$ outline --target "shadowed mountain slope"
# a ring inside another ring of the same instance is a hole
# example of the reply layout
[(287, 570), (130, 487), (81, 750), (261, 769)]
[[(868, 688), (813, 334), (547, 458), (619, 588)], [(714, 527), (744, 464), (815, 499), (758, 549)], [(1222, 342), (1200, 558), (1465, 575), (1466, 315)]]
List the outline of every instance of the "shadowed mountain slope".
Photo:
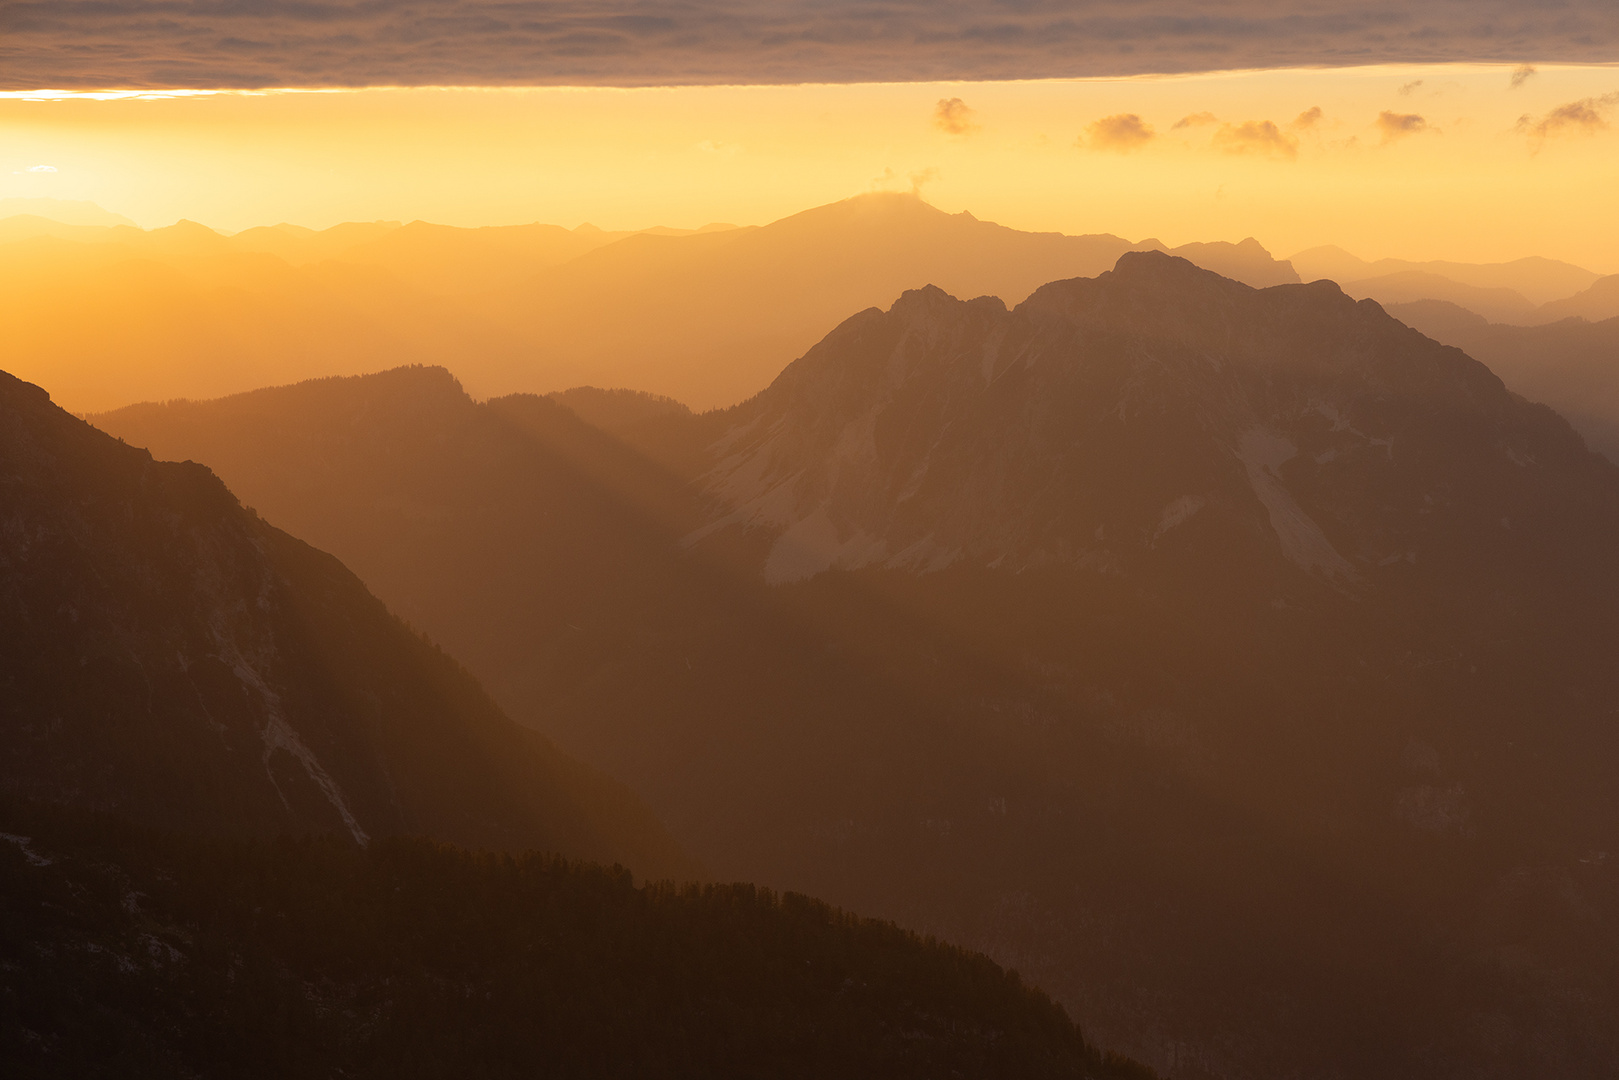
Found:
[(691, 865), (633, 796), (508, 719), (462, 668), (394, 618), (339, 561), (263, 523), (200, 464), (159, 462), (64, 413), (37, 387), (0, 375), (0, 606), (5, 632), (0, 642), (0, 785), (12, 795), (110, 812), (163, 828), (218, 833), (334, 832), (357, 841), (402, 832), (505, 849), (541, 848), (628, 865), (651, 875), (688, 873)]
[[(509, 707), (579, 755), (633, 781), (692, 851), (723, 873), (809, 891), (983, 948), (1060, 997), (1101, 1040), (1185, 1077), (1610, 1075), (1619, 1058), (1611, 1027), (1619, 907), (1616, 676), (1609, 660), (1619, 639), (1619, 477), (1552, 411), (1517, 399), (1486, 368), (1325, 283), (1254, 290), (1161, 254), (1137, 253), (1099, 277), (1047, 284), (1014, 310), (925, 288), (846, 320), (751, 401), (720, 413), (650, 416), (607, 437), (541, 398), (471, 403), (444, 373), (422, 370), (291, 387), (215, 402), (140, 407), (96, 419), (130, 440), (210, 462), (269, 514), (319, 507), (308, 524), (378, 589), (466, 658)], [(449, 550), (464, 584), (439, 591)]]

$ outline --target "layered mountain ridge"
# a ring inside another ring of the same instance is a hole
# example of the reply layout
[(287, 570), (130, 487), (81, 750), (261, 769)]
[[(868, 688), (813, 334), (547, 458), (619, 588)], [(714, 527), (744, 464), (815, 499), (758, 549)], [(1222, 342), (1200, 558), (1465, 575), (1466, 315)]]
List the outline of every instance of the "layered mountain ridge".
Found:
[[(207, 459), (268, 514), (288, 514), (467, 660), (512, 712), (638, 788), (694, 853), (724, 873), (808, 891), (985, 949), (1058, 995), (1101, 1040), (1186, 1077), (1609, 1075), (1619, 1056), (1608, 1019), (1619, 937), (1616, 680), (1608, 660), (1619, 637), (1619, 479), (1553, 412), (1514, 397), (1486, 368), (1324, 283), (1253, 290), (1162, 254), (1135, 253), (1103, 276), (1049, 283), (1016, 309), (925, 289), (849, 319), (748, 403), (695, 416), (668, 407), (603, 413), (612, 435), (539, 397), (474, 402), (443, 371), (408, 370), (104, 415), (95, 422), (166, 455)], [(438, 575), (452, 552), (462, 583), (445, 590)]]
[[(480, 396), (559, 391), (586, 383), (671, 395), (699, 409), (727, 405), (751, 396), (851, 310), (890, 302), (905, 289), (929, 280), (965, 296), (991, 292), (1014, 302), (1050, 279), (1105, 271), (1124, 250), (1164, 246), (1112, 236), (1026, 232), (933, 208), (914, 195), (871, 193), (755, 227), (617, 232), (537, 224), (464, 230), (422, 222), (351, 222), (318, 232), (291, 226), (255, 228), (227, 237), (191, 221), (155, 230), (55, 223), (32, 215), (0, 220), (0, 312), (8, 327), (13, 372), (48, 385), (73, 410), (104, 410), (143, 400), (210, 398), (268, 385), (416, 363), (447, 364)], [(1240, 243), (1199, 243), (1176, 249), (1211, 269), (1258, 285), (1297, 280), (1292, 268), (1250, 238)]]
[(0, 786), (14, 796), (99, 810), (167, 829), (240, 835), (334, 831), (359, 843), (400, 832), (505, 849), (543, 848), (629, 865), (658, 877), (695, 869), (635, 797), (511, 722), (462, 668), (393, 617), (337, 560), (263, 523), (202, 465), (156, 461), (55, 408), (43, 389), (0, 375), (0, 570), (0, 605), (6, 628), (0, 665), (5, 694)]

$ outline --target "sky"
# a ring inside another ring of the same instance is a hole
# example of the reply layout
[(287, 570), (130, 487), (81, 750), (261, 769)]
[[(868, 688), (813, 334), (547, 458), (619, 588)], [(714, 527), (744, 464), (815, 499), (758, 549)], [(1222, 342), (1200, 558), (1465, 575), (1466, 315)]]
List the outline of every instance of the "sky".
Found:
[(1609, 66), (1450, 64), (1017, 81), (619, 88), (397, 88), (315, 93), (71, 94), (10, 93), (0, 99), (0, 196), (83, 198), (152, 228), (186, 217), (229, 232), (281, 220), (320, 228), (346, 220), (427, 220), (466, 226), (534, 221), (613, 228), (757, 224), (868, 190), (917, 190), (934, 205), (1024, 229), (1111, 233), (1174, 243), (1253, 236), (1279, 254), (1333, 242), (1362, 255), (1490, 261), (1542, 253), (1613, 273), (1619, 263), (1619, 68)]
[(1362, 255), (1489, 261), (1544, 254), (1612, 273), (1619, 263), (1619, 5), (1610, 0), (1268, 0), (101, 0), (0, 0), (0, 196), (90, 200), (151, 228), (187, 218), (227, 231), (284, 221), (320, 228), (346, 220), (428, 220), (464, 226), (538, 221), (609, 228), (757, 224), (869, 190), (916, 190), (936, 206), (1027, 229), (1159, 238), (1168, 243), (1253, 236), (1279, 254), (1333, 242)]

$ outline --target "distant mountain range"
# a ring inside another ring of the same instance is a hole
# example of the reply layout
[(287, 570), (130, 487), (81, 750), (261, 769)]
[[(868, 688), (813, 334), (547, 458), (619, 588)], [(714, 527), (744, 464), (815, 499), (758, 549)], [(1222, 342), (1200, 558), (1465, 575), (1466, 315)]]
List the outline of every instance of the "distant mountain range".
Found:
[(57, 400), (74, 411), (103, 410), (142, 400), (215, 397), (261, 386), (414, 363), (448, 364), (478, 396), (559, 391), (581, 385), (627, 388), (673, 397), (698, 410), (732, 405), (756, 392), (850, 311), (891, 304), (903, 291), (931, 283), (965, 299), (988, 294), (1014, 305), (1047, 281), (1100, 274), (1127, 250), (1166, 250), (1255, 288), (1325, 278), (1341, 282), (1350, 295), (1389, 304), (1434, 299), (1457, 303), (1496, 322), (1530, 324), (1577, 316), (1594, 321), (1619, 316), (1617, 281), (1556, 260), (1533, 258), (1498, 264), (1362, 260), (1338, 248), (1316, 248), (1279, 261), (1255, 241), (1194, 243), (1167, 250), (1159, 241), (1026, 232), (939, 211), (912, 195), (874, 193), (818, 208), (764, 226), (618, 232), (537, 224), (460, 229), (423, 222), (354, 222), (319, 231), (283, 224), (224, 235), (190, 221), (144, 232), (88, 204), (17, 202), (0, 219), (0, 318), (8, 329), (9, 361), (15, 374), (51, 385)]
[[(55, 398), (73, 410), (102, 410), (142, 400), (217, 396), (271, 384), (413, 363), (447, 363), (480, 395), (553, 391), (584, 384), (631, 388), (672, 396), (696, 408), (730, 405), (756, 392), (851, 310), (892, 303), (904, 290), (932, 281), (962, 295), (992, 294), (1014, 303), (1050, 279), (1103, 272), (1125, 249), (1162, 247), (1113, 237), (1028, 233), (936, 210), (914, 196), (877, 194), (813, 210), (760, 228), (660, 229), (631, 234), (538, 225), (463, 230), (424, 223), (350, 223), (319, 232), (282, 225), (225, 236), (190, 221), (155, 230), (66, 224), (29, 215), (0, 219), (0, 309), (13, 373), (51, 385)], [(1292, 269), (1251, 240), (1176, 248), (1202, 265), (1257, 286), (1296, 281)]]
[(1454, 304), (1494, 322), (1533, 326), (1576, 316), (1595, 322), (1619, 316), (1619, 275), (1604, 277), (1564, 262), (1536, 257), (1495, 264), (1472, 264), (1442, 261), (1417, 262), (1395, 259), (1365, 261), (1337, 247), (1328, 246), (1297, 253), (1289, 260), (1306, 280), (1329, 279), (1340, 282), (1347, 293), (1357, 298), (1372, 298), (1386, 305), (1432, 300)]
[[(1619, 670), (1619, 474), (1552, 411), (1514, 396), (1489, 369), (1324, 282), (1253, 289), (1159, 252), (1118, 252), (1112, 271), (1042, 286), (1016, 307), (925, 288), (847, 318), (748, 402), (704, 415), (639, 395), (598, 391), (474, 402), (445, 371), (420, 367), (95, 416), (95, 424), (159, 455), (207, 461), (267, 517), (339, 555), (390, 603), (465, 660), (512, 713), (641, 791), (686, 848), (718, 872), (808, 891), (988, 950), (1057, 994), (1101, 1040), (1182, 1076), (1603, 1077), (1619, 1068), (1611, 974), (1619, 968)], [(624, 258), (652, 267), (665, 248), (639, 240)], [(945, 218), (984, 244), (1001, 234)]]

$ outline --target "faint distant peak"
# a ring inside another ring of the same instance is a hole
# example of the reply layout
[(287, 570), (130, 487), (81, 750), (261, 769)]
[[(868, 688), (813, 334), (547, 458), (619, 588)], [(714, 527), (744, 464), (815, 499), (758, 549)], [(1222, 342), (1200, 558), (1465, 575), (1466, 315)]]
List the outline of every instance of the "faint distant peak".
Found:
[(912, 219), (938, 220), (947, 219), (953, 216), (929, 203), (915, 192), (867, 192), (836, 202), (812, 208), (779, 220), (773, 225), (785, 225), (791, 223), (819, 224), (834, 219), (851, 221), (876, 217), (890, 218), (895, 220)]
[(1236, 243), (1222, 241), (1190, 243), (1169, 249), (1171, 253), (1224, 276), (1258, 288), (1276, 285), (1301, 283), (1300, 275), (1291, 262), (1277, 259), (1252, 236)]
[(0, 219), (22, 215), (29, 215), (68, 225), (83, 226), (126, 226), (139, 227), (131, 219), (104, 209), (92, 202), (54, 199), (45, 197), (29, 198), (0, 198)]
[(180, 219), (174, 225), (147, 230), (149, 236), (158, 237), (187, 238), (207, 239), (212, 238), (223, 238), (224, 234), (205, 225), (189, 219)]

